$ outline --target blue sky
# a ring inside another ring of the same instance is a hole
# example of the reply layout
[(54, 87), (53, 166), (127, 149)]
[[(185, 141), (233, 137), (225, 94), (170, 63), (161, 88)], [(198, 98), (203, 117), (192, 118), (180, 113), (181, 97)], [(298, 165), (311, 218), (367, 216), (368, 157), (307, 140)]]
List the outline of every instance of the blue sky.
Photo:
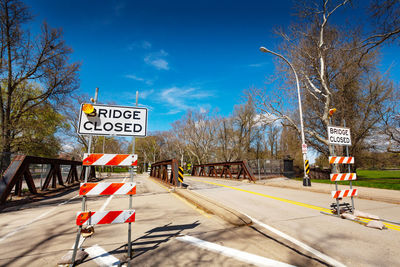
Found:
[[(36, 17), (31, 27), (34, 32), (45, 19), (51, 27), (63, 29), (65, 42), (74, 49), (72, 60), (81, 62), (80, 83), (80, 93), (87, 93), (93, 95), (95, 87), (100, 87), (99, 102), (112, 102), (119, 105), (133, 106), (135, 101), (135, 91), (139, 90), (139, 104), (149, 108), (149, 131), (169, 130), (171, 123), (182, 117), (189, 108), (196, 110), (217, 109), (221, 115), (226, 116), (232, 112), (234, 105), (242, 103), (243, 90), (254, 86), (259, 87), (265, 86), (266, 77), (274, 73), (273, 57), (259, 52), (258, 47), (265, 46), (278, 51), (278, 46), (281, 41), (272, 31), (277, 27), (286, 27), (295, 20), (292, 0), (268, 1), (113, 1), (72, 0), (66, 1), (31, 0), (25, 1)], [(392, 75), (398, 82), (398, 47), (384, 50), (383, 70), (392, 64)]]

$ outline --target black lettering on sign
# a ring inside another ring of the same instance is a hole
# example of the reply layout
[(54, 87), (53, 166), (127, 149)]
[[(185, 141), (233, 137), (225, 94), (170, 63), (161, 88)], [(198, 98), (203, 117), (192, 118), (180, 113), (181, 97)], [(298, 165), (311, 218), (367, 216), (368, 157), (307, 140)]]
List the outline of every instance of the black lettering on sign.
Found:
[(134, 111), (133, 114), (133, 119), (141, 119), (139, 117), (140, 111)]
[(128, 132), (133, 131), (129, 128), (133, 125), (130, 123), (125, 123), (124, 130), (126, 132)]
[(128, 110), (124, 112), (123, 115), (125, 119), (130, 119), (131, 117), (131, 112)]
[(113, 113), (113, 118), (120, 118), (122, 116), (122, 112), (119, 110), (114, 110)]
[(113, 124), (109, 122), (105, 123), (103, 127), (105, 131), (111, 131), (113, 128)]
[(139, 124), (134, 124), (134, 132), (137, 133), (135, 132), (140, 132), (142, 130), (142, 126)]
[(94, 128), (90, 127), (89, 129), (89, 126), (92, 126), (92, 122), (90, 121), (86, 121), (88, 122), (85, 122), (83, 126), (85, 130), (91, 130)]
[(116, 123), (115, 126), (115, 131), (119, 132), (123, 130), (122, 125), (122, 123)]
[(103, 114), (104, 118), (107, 118), (107, 110), (105, 109), (99, 109), (98, 115), (99, 113), (99, 117), (100, 119)]
[(97, 115), (97, 111), (95, 107), (94, 110), (92, 113), (86, 115), (92, 117), (96, 117)]
[(96, 131), (100, 131), (103, 129), (99, 128), (98, 127), (98, 122), (95, 122), (94, 125), (94, 130)]

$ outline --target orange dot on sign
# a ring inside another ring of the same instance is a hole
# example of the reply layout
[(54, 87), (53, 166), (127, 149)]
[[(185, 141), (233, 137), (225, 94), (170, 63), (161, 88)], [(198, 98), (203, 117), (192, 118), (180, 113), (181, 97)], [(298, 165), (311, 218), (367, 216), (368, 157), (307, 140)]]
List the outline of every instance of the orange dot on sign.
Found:
[(85, 104), (84, 103), (83, 108), (84, 113), (89, 114), (93, 112), (94, 110), (94, 109), (93, 105), (89, 104)]

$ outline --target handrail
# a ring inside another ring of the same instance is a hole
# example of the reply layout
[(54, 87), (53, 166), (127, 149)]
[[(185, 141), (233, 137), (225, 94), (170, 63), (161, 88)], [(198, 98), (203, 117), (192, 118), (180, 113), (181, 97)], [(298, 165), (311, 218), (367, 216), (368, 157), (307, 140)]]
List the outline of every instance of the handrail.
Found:
[[(172, 186), (179, 186), (178, 175), (178, 161), (175, 159), (169, 159), (171, 160), (167, 160), (156, 162), (157, 163), (152, 163), (151, 166), (150, 176), (159, 179), (165, 183), (166, 183)], [(168, 170), (170, 170), (170, 173), (168, 173)]]
[[(82, 174), (85, 172), (83, 167), (79, 177), (76, 167), (82, 165), (82, 161), (38, 157), (34, 156), (21, 155), (17, 155), (10, 164), (0, 179), (0, 204), (3, 204), (7, 199), (10, 194), (13, 187), (15, 187), (14, 194), (21, 196), (23, 180), (25, 180), (29, 190), (33, 194), (38, 194), (32, 175), (29, 169), (29, 164), (50, 164), (51, 167), (43, 184), (41, 190), (47, 189), (51, 181), (52, 183), (52, 188), (56, 188), (57, 180), (60, 185), (64, 185), (64, 182), (61, 173), (60, 165), (69, 165), (71, 166), (65, 183), (70, 184), (76, 181), (82, 180)], [(94, 168), (91, 168), (90, 172), (95, 178), (95, 173)]]
[[(234, 179), (234, 175), (236, 175), (235, 179), (242, 179), (239, 177), (243, 176), (242, 180), (247, 178), (252, 181), (256, 181), (256, 180), (246, 160), (241, 161), (229, 162), (210, 163), (204, 164), (194, 165), (192, 169), (192, 176), (198, 176), (215, 177), (226, 178), (229, 176), (230, 179)], [(222, 168), (216, 168), (222, 166)], [(234, 166), (237, 168), (232, 168)]]

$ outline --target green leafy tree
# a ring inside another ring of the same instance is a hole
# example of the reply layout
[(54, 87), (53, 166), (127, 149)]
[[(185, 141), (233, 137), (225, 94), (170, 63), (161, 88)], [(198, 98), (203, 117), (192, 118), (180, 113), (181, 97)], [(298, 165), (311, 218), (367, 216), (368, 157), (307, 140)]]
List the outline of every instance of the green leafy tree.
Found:
[[(62, 30), (51, 29), (45, 22), (41, 29), (41, 34), (33, 38), (25, 26), (32, 18), (29, 10), (21, 0), (0, 0), (0, 78), (2, 85), (0, 99), (0, 114), (2, 157), (2, 166), (8, 166), (14, 137), (13, 128), (20, 123), (21, 118), (32, 112), (36, 107), (50, 101), (61, 101), (63, 97), (77, 88), (78, 82), (77, 75), (80, 65), (76, 63), (69, 64), (69, 56), (72, 51), (62, 39)], [(40, 85), (35, 92), (22, 93), (24, 87), (31, 86), (33, 81)]]

